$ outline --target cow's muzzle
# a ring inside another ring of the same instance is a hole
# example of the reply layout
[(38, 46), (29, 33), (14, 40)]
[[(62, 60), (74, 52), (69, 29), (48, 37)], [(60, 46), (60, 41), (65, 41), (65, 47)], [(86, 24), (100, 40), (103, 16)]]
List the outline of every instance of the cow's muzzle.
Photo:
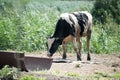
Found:
[(47, 55), (50, 59), (52, 56), (53, 55), (49, 52), (48, 51)]

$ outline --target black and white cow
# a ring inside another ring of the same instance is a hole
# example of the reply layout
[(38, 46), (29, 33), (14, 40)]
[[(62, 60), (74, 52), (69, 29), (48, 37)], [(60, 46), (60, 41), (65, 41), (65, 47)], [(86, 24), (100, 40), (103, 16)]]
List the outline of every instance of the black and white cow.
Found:
[[(62, 44), (63, 52), (63, 59), (66, 59), (66, 45), (68, 42), (72, 42), (73, 43), (73, 47), (77, 55), (77, 60), (81, 60), (81, 54), (82, 44), (81, 37), (86, 36), (87, 42), (87, 49), (88, 51), (87, 60), (91, 60), (90, 53), (90, 42), (92, 30), (92, 16), (89, 12), (85, 11), (78, 11), (80, 12), (66, 13), (61, 14), (61, 15), (56, 25), (56, 28), (54, 33), (53, 36), (48, 38), (47, 41), (48, 52), (47, 56), (52, 57), (52, 56), (56, 51), (58, 48), (58, 46)], [(76, 42), (78, 42), (78, 47), (76, 43)]]

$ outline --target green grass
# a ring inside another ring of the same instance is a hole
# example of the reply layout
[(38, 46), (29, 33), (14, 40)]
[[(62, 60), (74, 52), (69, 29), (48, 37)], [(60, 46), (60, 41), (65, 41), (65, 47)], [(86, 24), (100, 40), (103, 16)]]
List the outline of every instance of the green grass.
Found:
[(112, 76), (112, 77), (118, 79), (120, 79), (120, 73), (117, 73)]
[(46, 78), (42, 77), (44, 78), (38, 78), (34, 76), (26, 75), (25, 76), (19, 79), (20, 80), (46, 80)]
[(72, 77), (79, 78), (80, 76), (81, 75), (76, 73), (70, 72), (66, 73), (67, 76)]
[(39, 75), (49, 75), (50, 77), (50, 74), (52, 78), (52, 76), (56, 76), (57, 79), (59, 77), (60, 80), (60, 77), (66, 77), (67, 80), (68, 77), (75, 78), (85, 80), (119, 80), (120, 78), (120, 73), (115, 73), (113, 74), (99, 71), (94, 74), (87, 75), (83, 75), (73, 72), (68, 72), (64, 73), (58, 70), (54, 71), (56, 72), (43, 71), (45, 70), (42, 71), (38, 72), (40, 71), (35, 72), (37, 71), (34, 72), (25, 74), (21, 76), (22, 77), (18, 79), (21, 80), (34, 80), (32, 79), (37, 80), (46, 80), (47, 78), (47, 76), (42, 77)]

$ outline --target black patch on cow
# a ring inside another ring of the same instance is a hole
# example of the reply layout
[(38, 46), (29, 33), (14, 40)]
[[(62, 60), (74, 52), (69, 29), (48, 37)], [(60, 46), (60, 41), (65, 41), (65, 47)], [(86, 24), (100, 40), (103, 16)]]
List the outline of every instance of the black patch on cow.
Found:
[(85, 13), (77, 13), (79, 14), (72, 13), (75, 17), (76, 15), (77, 21), (78, 19), (78, 23), (79, 25), (81, 30), (80, 35), (83, 35), (84, 30), (86, 25), (87, 25), (88, 17)]
[(75, 36), (75, 30), (74, 26), (69, 23), (64, 19), (60, 18), (57, 23), (56, 26), (56, 27), (53, 37), (56, 38), (60, 38), (58, 39), (62, 40), (69, 35)]

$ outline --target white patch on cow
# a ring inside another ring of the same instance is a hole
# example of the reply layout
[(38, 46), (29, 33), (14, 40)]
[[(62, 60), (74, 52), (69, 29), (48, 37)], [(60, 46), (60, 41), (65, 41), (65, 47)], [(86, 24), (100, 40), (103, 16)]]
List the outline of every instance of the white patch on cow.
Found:
[(68, 13), (63, 13), (63, 15), (62, 13), (60, 17), (65, 20), (71, 25), (74, 23), (70, 21), (72, 20), (69, 19), (70, 14)]
[(69, 13), (63, 13), (63, 15), (62, 13), (60, 17), (64, 20), (66, 20), (70, 25), (71, 23), (71, 21), (69, 19)]
[(81, 12), (72, 12), (75, 14), (79, 14)]
[(55, 39), (56, 38), (48, 38), (47, 43), (48, 41), (48, 50), (50, 50), (50, 48), (51, 48), (53, 43)]
[[(74, 23), (75, 30), (76, 29), (79, 29), (78, 25), (79, 27), (78, 21), (75, 15), (71, 14), (69, 14), (74, 21), (75, 25)], [(77, 31), (78, 30), (76, 30), (76, 31)]]
[(68, 17), (69, 13), (62, 13), (60, 16), (61, 18), (66, 20), (69, 19), (69, 15)]
[[(78, 24), (78, 21), (76, 17), (72, 14), (68, 13), (63, 13), (63, 15), (62, 13), (60, 17), (65, 20), (71, 25), (74, 23), (72, 22), (69, 17), (71, 17), (73, 20), (75, 24), (74, 25), (74, 27), (77, 27), (75, 29), (79, 29), (77, 28)], [(76, 13), (78, 13), (77, 11)], [(76, 30), (76, 31), (77, 31), (78, 30)]]

